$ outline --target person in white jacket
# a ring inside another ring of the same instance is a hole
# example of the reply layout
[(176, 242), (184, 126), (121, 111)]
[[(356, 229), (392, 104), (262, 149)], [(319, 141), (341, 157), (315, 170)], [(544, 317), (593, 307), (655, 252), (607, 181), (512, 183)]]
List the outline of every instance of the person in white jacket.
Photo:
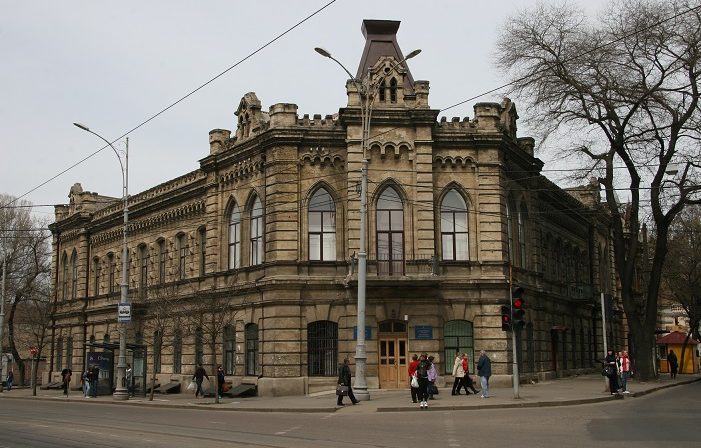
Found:
[(464, 387), (467, 395), (468, 393), (467, 386), (464, 381), (465, 373), (462, 362), (462, 357), (460, 353), (456, 351), (456, 356), (452, 373), (454, 377), (454, 382), (451, 395), (460, 395), (460, 389)]

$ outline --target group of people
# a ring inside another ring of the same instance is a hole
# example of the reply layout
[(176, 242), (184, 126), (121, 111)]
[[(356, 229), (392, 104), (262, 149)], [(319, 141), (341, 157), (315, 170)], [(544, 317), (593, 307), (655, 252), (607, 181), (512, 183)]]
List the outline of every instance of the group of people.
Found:
[(633, 373), (631, 360), (627, 351), (622, 351), (614, 354), (613, 349), (608, 349), (607, 354), (603, 362), (604, 372), (608, 378), (609, 382), (609, 390), (612, 395), (619, 393), (629, 394), (630, 393), (627, 389), (627, 382)]
[(81, 379), (83, 394), (85, 398), (91, 397), (93, 398), (97, 397), (97, 390), (99, 378), (99, 374), (100, 370), (98, 366), (89, 366), (87, 370), (82, 374)]
[[(192, 379), (196, 385), (195, 390), (195, 398), (200, 396), (205, 397), (205, 392), (202, 385), (205, 378), (209, 381), (210, 379), (206, 371), (201, 363), (198, 363), (193, 376)], [(217, 375), (217, 397), (222, 400), (225, 387), (225, 373), (222, 366), (218, 364), (216, 373)]]

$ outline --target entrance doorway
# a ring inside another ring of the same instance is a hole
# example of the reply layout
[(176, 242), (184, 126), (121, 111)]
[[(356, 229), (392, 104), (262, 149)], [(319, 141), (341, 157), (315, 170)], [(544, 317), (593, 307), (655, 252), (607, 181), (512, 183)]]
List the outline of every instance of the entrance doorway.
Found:
[(380, 323), (378, 337), (379, 348), (378, 352), (379, 358), (379, 378), (380, 388), (385, 389), (395, 389), (408, 387), (408, 346), (407, 327), (405, 323), (400, 321), (386, 321)]

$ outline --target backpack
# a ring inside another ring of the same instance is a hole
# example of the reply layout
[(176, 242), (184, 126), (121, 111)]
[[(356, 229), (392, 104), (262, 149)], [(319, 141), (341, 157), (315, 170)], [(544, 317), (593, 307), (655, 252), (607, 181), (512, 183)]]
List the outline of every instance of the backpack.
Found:
[(430, 363), (426, 360), (422, 360), (417, 367), (417, 376), (423, 378), (427, 378), (428, 376), (428, 372)]

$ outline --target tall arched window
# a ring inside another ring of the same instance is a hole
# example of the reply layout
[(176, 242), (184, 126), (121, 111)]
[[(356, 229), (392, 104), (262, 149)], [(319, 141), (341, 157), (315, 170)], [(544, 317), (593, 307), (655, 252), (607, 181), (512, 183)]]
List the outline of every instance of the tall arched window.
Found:
[(509, 262), (513, 264), (515, 259), (514, 254), (515, 247), (514, 246), (514, 234), (513, 225), (514, 209), (511, 197), (507, 198), (506, 209), (507, 232), (508, 246), (508, 256)]
[(257, 366), (258, 366), (259, 341), (258, 336), (258, 325), (251, 323), (245, 326), (246, 361), (246, 375), (255, 376), (258, 372)]
[(318, 321), (308, 324), (307, 344), (308, 358), (308, 376), (333, 376), (337, 375), (338, 356), (338, 326), (336, 322), (328, 321)]
[(204, 364), (204, 334), (202, 328), (195, 328), (195, 364)]
[(158, 330), (154, 332), (153, 343), (153, 366), (154, 372), (159, 373), (161, 372), (161, 368), (162, 360), (161, 362), (162, 344), (162, 333)]
[(186, 264), (188, 249), (187, 241), (187, 237), (185, 233), (181, 233), (176, 236), (178, 251), (178, 271), (177, 276), (178, 280), (182, 280), (186, 278)]
[(179, 374), (182, 373), (182, 334), (180, 330), (176, 330), (174, 334), (173, 341), (173, 373)]
[(63, 339), (64, 338), (60, 337), (57, 339), (56, 348), (56, 364), (57, 368), (59, 371), (63, 369), (63, 350), (64, 346), (63, 343)]
[(397, 100), (397, 79), (393, 77), (390, 81), (390, 101), (394, 104)]
[(71, 296), (72, 300), (77, 298), (78, 284), (78, 256), (76, 251), (74, 250), (71, 257)]
[(445, 196), (441, 204), (440, 215), (441, 219), (440, 226), (441, 231), (442, 253), (443, 260), (465, 260), (469, 259), (468, 248), (468, 216), (466, 203), (462, 197), (455, 189), (451, 189)]
[(235, 371), (235, 334), (233, 326), (228, 325), (224, 327), (224, 369), (226, 375), (233, 375)]
[(238, 206), (234, 203), (229, 218), (229, 269), (236, 269), (240, 267), (241, 232), (241, 215)]
[(320, 188), (315, 192), (310, 201), (308, 210), (309, 232), (309, 260), (336, 261), (336, 218), (335, 203), (333, 199), (326, 189)]
[(201, 226), (198, 230), (198, 235), (199, 257), (199, 277), (204, 276), (206, 272), (206, 228)]
[(111, 252), (107, 254), (108, 272), (108, 293), (110, 294), (114, 293), (115, 287), (115, 276), (116, 266), (114, 256)]
[(66, 340), (66, 364), (67, 368), (72, 369), (73, 344), (73, 338), (72, 336), (68, 336)]
[(377, 247), (378, 269), (380, 273), (386, 273), (390, 274), (397, 273), (403, 274), (404, 256), (403, 203), (397, 191), (392, 187), (387, 187), (382, 192), (379, 197), (377, 204), (376, 216), (377, 230)]
[(167, 258), (166, 247), (166, 241), (162, 238), (157, 241), (158, 259), (158, 281), (161, 285), (165, 283), (166, 279), (166, 262)]
[(380, 82), (379, 86), (378, 87), (379, 101), (384, 102), (386, 99), (386, 83), (384, 77)]
[(68, 258), (66, 253), (64, 252), (61, 262), (62, 270), (62, 299), (66, 299), (68, 296), (68, 283), (69, 277), (68, 262)]
[(469, 371), (475, 372), (474, 366), (476, 365), (474, 355), (473, 323), (465, 320), (453, 320), (445, 323), (444, 330), (444, 359), (445, 373), (452, 374), (453, 362), (457, 353), (467, 353), (470, 364)]
[(518, 231), (519, 253), (520, 266), (523, 268), (527, 268), (526, 240), (527, 240), (526, 233), (526, 221), (528, 215), (526, 205), (522, 202), (519, 209), (518, 214)]
[(262, 204), (259, 198), (255, 197), (251, 211), (250, 228), (250, 260), (251, 266), (261, 264), (263, 261), (263, 253), (264, 249), (263, 244), (263, 211)]
[(93, 288), (93, 295), (97, 297), (100, 293), (101, 268), (101, 265), (99, 257), (95, 257), (93, 260), (93, 271), (94, 277)]
[(148, 278), (148, 264), (149, 260), (148, 247), (146, 244), (140, 244), (138, 248), (139, 277), (138, 286), (139, 290), (139, 294), (142, 298), (145, 295), (147, 286)]

